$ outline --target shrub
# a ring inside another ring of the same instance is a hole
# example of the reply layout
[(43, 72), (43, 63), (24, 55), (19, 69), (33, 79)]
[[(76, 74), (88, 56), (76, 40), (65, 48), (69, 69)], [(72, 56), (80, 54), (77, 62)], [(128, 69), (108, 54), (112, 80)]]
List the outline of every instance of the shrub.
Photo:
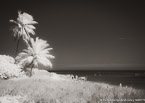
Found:
[(4, 55), (0, 55), (0, 78), (5, 79), (7, 79), (15, 77), (20, 77), (24, 75), (23, 71), (22, 73), (20, 67), (21, 66), (19, 66), (13, 63), (15, 62), (15, 61), (13, 57), (8, 56)]
[(6, 55), (0, 55), (0, 62), (6, 62), (14, 64), (15, 60), (13, 57)]

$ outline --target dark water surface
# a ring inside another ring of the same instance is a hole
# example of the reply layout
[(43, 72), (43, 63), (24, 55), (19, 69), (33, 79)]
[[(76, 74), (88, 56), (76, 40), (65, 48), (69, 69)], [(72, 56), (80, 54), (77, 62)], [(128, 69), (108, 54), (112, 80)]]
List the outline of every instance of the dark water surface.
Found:
[(89, 81), (96, 82), (101, 82), (110, 84), (118, 86), (119, 86), (121, 82), (122, 86), (126, 86), (140, 89), (145, 89), (145, 70), (138, 71), (136, 70), (101, 70), (103, 71), (99, 70), (68, 70), (70, 71), (66, 70), (53, 70), (55, 71), (51, 71), (49, 72), (54, 72), (58, 74), (69, 74), (80, 77), (87, 77), (88, 82)]

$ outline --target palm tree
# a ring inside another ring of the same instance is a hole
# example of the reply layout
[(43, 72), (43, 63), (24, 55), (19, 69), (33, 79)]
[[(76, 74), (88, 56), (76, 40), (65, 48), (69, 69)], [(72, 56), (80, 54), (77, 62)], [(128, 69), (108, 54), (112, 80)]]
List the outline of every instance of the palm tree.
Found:
[(31, 77), (32, 75), (32, 69), (35, 68), (33, 67), (38, 68), (39, 63), (40, 64), (44, 66), (52, 68), (52, 62), (51, 64), (50, 59), (56, 58), (52, 55), (51, 55), (49, 51), (53, 49), (52, 48), (48, 48), (49, 44), (48, 45), (47, 41), (41, 39), (40, 40), (37, 36), (35, 42), (33, 38), (30, 39), (30, 45), (26, 48), (28, 49), (24, 49), (23, 52), (19, 53), (17, 57), (16, 58), (16, 63), (22, 66), (23, 66), (23, 70), (25, 71), (28, 69), (26, 68), (31, 68), (30, 75)]
[(16, 53), (17, 55), (18, 50), (18, 45), (19, 47), (20, 38), (21, 40), (22, 38), (28, 47), (28, 42), (30, 39), (30, 34), (35, 35), (34, 29), (37, 29), (32, 25), (37, 24), (36, 20), (35, 22), (32, 16), (27, 13), (24, 12), (23, 14), (21, 11), (18, 11), (18, 17), (16, 21), (14, 20), (10, 20), (10, 22), (12, 22), (16, 24), (16, 25), (12, 27), (13, 35), (16, 40), (17, 40), (17, 44)]

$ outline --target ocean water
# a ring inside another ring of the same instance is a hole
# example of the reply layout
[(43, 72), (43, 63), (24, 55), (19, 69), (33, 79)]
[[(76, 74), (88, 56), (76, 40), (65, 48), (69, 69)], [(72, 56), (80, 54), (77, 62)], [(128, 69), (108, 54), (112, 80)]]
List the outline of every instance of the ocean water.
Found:
[(101, 70), (103, 71), (99, 70), (60, 70), (58, 71), (54, 70), (56, 71), (52, 71), (50, 72), (54, 72), (58, 74), (63, 74), (68, 75), (68, 74), (80, 77), (86, 77), (88, 81), (94, 82), (107, 83), (113, 85), (119, 86), (121, 82), (122, 86), (126, 86), (140, 89), (145, 89), (145, 71), (130, 70), (126, 71), (122, 70), (117, 71), (119, 70), (114, 71), (116, 70)]

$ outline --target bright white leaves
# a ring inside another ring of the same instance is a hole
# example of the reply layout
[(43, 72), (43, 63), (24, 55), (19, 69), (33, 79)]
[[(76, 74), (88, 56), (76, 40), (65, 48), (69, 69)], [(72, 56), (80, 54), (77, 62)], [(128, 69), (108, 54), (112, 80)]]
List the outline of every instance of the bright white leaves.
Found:
[(18, 16), (17, 21), (11, 20), (9, 21), (14, 23), (17, 25), (12, 28), (12, 29), (14, 37), (18, 39), (21, 37), (23, 37), (23, 39), (29, 40), (30, 38), (30, 34), (35, 35), (34, 29), (35, 31), (36, 28), (32, 25), (37, 24), (36, 20), (35, 22), (32, 16), (27, 13), (24, 12), (23, 14), (21, 11), (18, 11)]
[(6, 79), (14, 77), (20, 77), (24, 75), (24, 72), (21, 72), (20, 66), (19, 66), (15, 64), (14, 63), (15, 60), (11, 57), (9, 56), (4, 55), (0, 55), (0, 78)]
[(49, 48), (49, 43), (48, 45), (47, 41), (41, 39), (40, 40), (37, 36), (35, 41), (32, 37), (30, 41), (30, 46), (28, 48), (23, 50), (23, 52), (19, 53), (17, 57), (16, 56), (16, 60), (20, 65), (27, 66), (32, 63), (34, 63), (32, 64), (36, 67), (37, 67), (39, 63), (40, 64), (44, 66), (52, 68), (52, 64), (50, 60), (51, 59), (55, 58), (54, 56), (50, 54), (50, 50), (52, 50), (52, 48)]

